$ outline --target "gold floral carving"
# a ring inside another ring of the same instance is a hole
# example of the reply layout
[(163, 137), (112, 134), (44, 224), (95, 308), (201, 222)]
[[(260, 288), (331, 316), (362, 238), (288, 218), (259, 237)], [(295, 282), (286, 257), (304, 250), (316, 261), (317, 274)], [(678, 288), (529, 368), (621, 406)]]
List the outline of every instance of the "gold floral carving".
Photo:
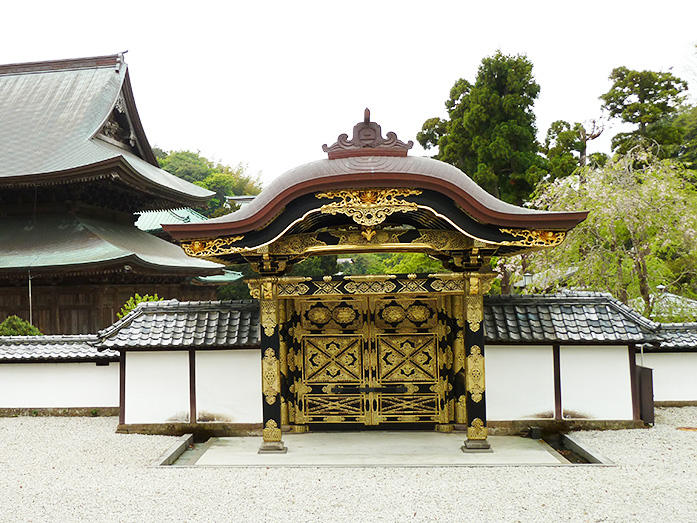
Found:
[(262, 392), (265, 398), (267, 404), (272, 405), (276, 402), (278, 394), (280, 393), (280, 384), (279, 361), (275, 356), (275, 351), (271, 348), (267, 348), (262, 361), (262, 375), (263, 379), (262, 386)]
[(243, 236), (233, 236), (213, 239), (211, 240), (195, 240), (188, 242), (182, 242), (181, 246), (187, 255), (194, 257), (210, 257), (238, 253), (246, 248), (238, 246), (234, 247), (231, 245), (245, 238)]
[(302, 397), (306, 394), (310, 392), (311, 392), (312, 388), (304, 383), (302, 382), (296, 382), (295, 387), (295, 394), (296, 392), (298, 398)]
[(263, 300), (260, 307), (261, 311), (261, 324), (265, 335), (269, 337), (273, 336), (277, 325), (276, 310), (276, 302)]
[(360, 231), (330, 231), (331, 235), (339, 239), (337, 245), (353, 245), (376, 244), (389, 244), (400, 243), (399, 237), (407, 232), (404, 228), (398, 231), (368, 228)]
[(480, 418), (475, 418), (467, 429), (467, 438), (471, 440), (487, 440), (487, 430), (483, 422)]
[(316, 233), (309, 234), (300, 234), (283, 237), (273, 243), (269, 247), (270, 254), (295, 255), (304, 254), (309, 248), (317, 246), (326, 246), (326, 243), (318, 239)]
[(330, 281), (315, 282), (316, 289), (314, 293), (316, 295), (324, 295), (341, 294), (339, 287), (342, 282), (329, 280)]
[(405, 386), (406, 391), (404, 391), (408, 394), (413, 394), (417, 393), (419, 389), (418, 385), (411, 383), (407, 383)]
[(470, 354), (467, 358), (466, 369), (466, 390), (470, 393), (471, 400), (478, 404), (482, 399), (485, 388), (485, 378), (484, 357), (479, 346), (473, 345), (470, 349)]
[(337, 423), (345, 421), (345, 417), (336, 415), (331, 416), (322, 417), (324, 422), (333, 423)]
[(348, 293), (355, 294), (364, 294), (371, 293), (369, 294), (388, 293), (393, 291), (396, 289), (396, 285), (390, 281), (350, 281), (345, 284), (344, 288)]
[(318, 199), (326, 198), (331, 199), (340, 198), (341, 201), (323, 205), (320, 210), (322, 214), (328, 214), (332, 215), (343, 214), (351, 218), (358, 224), (369, 226), (373, 226), (384, 222), (386, 218), (396, 212), (403, 213), (414, 211), (418, 208), (417, 204), (399, 198), (423, 193), (418, 189), (386, 188), (356, 189), (350, 189), (324, 192), (315, 194)]
[(303, 295), (309, 292), (309, 288), (306, 284), (302, 283), (278, 283), (278, 292), (279, 296), (294, 296)]
[(462, 292), (464, 289), (464, 282), (461, 280), (445, 279), (437, 278), (432, 281), (430, 286), (434, 291), (441, 292)]
[(275, 421), (271, 419), (266, 422), (265, 427), (262, 432), (263, 432), (263, 441), (270, 442), (276, 442), (281, 441), (282, 437), (282, 432)]
[(442, 378), (429, 388), (430, 390), (440, 396), (442, 396), (449, 391), (452, 390), (452, 384), (450, 384), (446, 378)]
[(470, 295), (466, 297), (466, 311), (467, 321), (472, 332), (478, 332), (482, 321), (483, 321), (483, 297), (480, 295)]
[(459, 233), (452, 231), (428, 230), (420, 230), (420, 236), (411, 242), (413, 244), (426, 244), (430, 246), (435, 250), (441, 251), (462, 250), (468, 250), (472, 245), (472, 241), (467, 237)]
[(506, 245), (528, 247), (552, 247), (561, 244), (565, 238), (566, 232), (562, 231), (558, 232), (542, 230), (532, 230), (510, 229), (501, 228), (500, 231), (522, 239), (514, 241), (501, 241), (500, 245)]

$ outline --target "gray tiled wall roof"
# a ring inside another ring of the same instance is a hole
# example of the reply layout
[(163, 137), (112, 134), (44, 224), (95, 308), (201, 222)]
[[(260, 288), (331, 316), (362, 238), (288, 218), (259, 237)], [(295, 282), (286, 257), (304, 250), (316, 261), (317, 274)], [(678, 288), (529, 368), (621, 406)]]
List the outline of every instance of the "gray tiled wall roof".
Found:
[(118, 361), (118, 351), (108, 350), (99, 351), (96, 346), (98, 340), (96, 335), (52, 335), (50, 336), (0, 336), (0, 362), (27, 362), (50, 361), (62, 362), (73, 361)]
[(143, 302), (120, 321), (98, 333), (101, 348), (126, 348), (139, 349), (176, 347), (255, 347), (259, 345), (259, 303), (253, 300), (197, 302), (179, 302), (175, 300), (155, 302)]
[(662, 323), (658, 331), (659, 339), (656, 343), (648, 343), (643, 345), (644, 350), (648, 352), (697, 352), (697, 323)]
[(492, 343), (593, 343), (598, 344), (637, 343), (656, 339), (658, 325), (643, 317), (608, 294), (589, 292), (575, 292), (549, 295), (496, 295), (486, 296), (484, 301), (485, 331), (486, 341)]

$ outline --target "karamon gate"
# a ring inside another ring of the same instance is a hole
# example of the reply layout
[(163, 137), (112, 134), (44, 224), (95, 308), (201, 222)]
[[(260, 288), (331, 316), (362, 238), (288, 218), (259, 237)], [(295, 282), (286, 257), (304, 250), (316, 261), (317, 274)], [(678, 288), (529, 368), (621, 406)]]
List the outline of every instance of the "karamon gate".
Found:
[[(260, 277), (248, 281), (252, 296), (260, 301), (263, 414), (263, 441), (260, 452), (285, 452), (281, 430), (301, 431), (331, 425), (386, 427), (407, 424), (446, 431), (467, 430), (463, 449), (487, 449), (487, 439), (483, 295), (489, 291), (493, 277), (488, 259), (558, 245), (570, 229), (585, 218), (586, 213), (551, 213), (522, 208), (502, 202), (484, 191), (456, 167), (431, 159), (407, 156), (413, 142), (404, 143), (392, 132), (385, 137), (366, 109), (365, 119), (354, 127), (352, 139), (343, 134), (333, 146), (322, 146), (329, 158), (294, 168), (276, 180), (251, 203), (234, 213), (202, 223), (165, 227), (190, 255), (231, 263), (249, 262)], [(370, 252), (420, 252), (441, 260), (449, 273), (303, 278), (284, 276), (293, 264), (310, 256)]]

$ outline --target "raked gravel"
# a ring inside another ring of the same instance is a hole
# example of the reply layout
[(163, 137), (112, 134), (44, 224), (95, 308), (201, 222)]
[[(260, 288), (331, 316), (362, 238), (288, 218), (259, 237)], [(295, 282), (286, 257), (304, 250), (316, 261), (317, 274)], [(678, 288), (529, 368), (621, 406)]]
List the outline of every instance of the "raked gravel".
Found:
[(619, 466), (423, 468), (157, 468), (149, 466), (176, 440), (170, 437), (114, 434), (117, 422), (115, 418), (0, 418), (0, 521), (68, 522), (251, 521), (352, 521), (401, 521), (554, 522), (559, 521), (608, 522), (697, 522), (697, 431), (680, 431), (675, 427), (697, 427), (697, 407), (657, 409), (657, 425), (650, 429), (580, 432), (577, 437)]

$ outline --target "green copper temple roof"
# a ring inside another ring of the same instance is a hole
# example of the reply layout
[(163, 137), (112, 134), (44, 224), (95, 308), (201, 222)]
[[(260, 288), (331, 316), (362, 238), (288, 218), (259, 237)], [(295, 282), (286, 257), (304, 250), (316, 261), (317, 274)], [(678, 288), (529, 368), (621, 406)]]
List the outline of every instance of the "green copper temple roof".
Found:
[(77, 216), (65, 213), (41, 215), (35, 217), (7, 217), (0, 221), (0, 244), (2, 248), (0, 259), (0, 274), (29, 270), (43, 272), (72, 270), (84, 271), (92, 267), (96, 270), (117, 266), (121, 267), (128, 265), (134, 270), (142, 269), (160, 274), (184, 274), (205, 276), (221, 273), (222, 266), (208, 261), (189, 257), (177, 246), (138, 229), (131, 224)]
[(99, 177), (112, 179), (181, 205), (201, 205), (214, 194), (174, 176), (159, 168), (140, 121), (132, 94), (127, 66), (123, 61), (123, 54), (102, 57), (23, 64), (0, 65), (0, 185), (16, 186), (75, 182)]

